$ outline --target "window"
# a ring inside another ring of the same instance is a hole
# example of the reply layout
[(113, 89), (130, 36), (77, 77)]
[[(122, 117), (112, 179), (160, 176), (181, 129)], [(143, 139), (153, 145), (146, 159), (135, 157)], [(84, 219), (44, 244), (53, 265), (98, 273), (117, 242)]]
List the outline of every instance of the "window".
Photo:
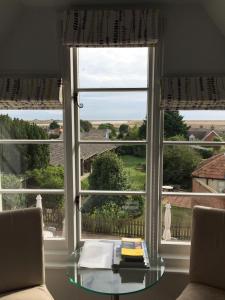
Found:
[[(224, 111), (203, 110), (195, 111), (187, 110), (189, 111), (171, 111), (165, 112), (164, 119), (164, 149), (163, 158), (164, 162), (163, 167), (163, 184), (165, 188), (165, 193), (162, 199), (163, 215), (164, 217), (165, 205), (167, 202), (171, 204), (171, 235), (173, 241), (190, 241), (191, 231), (192, 206), (196, 205), (200, 205), (218, 208), (225, 208), (225, 200), (224, 189), (225, 185), (224, 176), (224, 130), (225, 126), (224, 119)], [(164, 218), (162, 218), (162, 226), (164, 229)]]
[(148, 79), (152, 74), (152, 70), (148, 65), (148, 60), (152, 66), (154, 62), (152, 53), (153, 48), (103, 48), (93, 49), (79, 48), (79, 50), (73, 49), (73, 56), (75, 60), (73, 64), (76, 79), (74, 83), (75, 98), (75, 143), (76, 189), (80, 204), (79, 210), (80, 222), (80, 238), (109, 238), (114, 239), (122, 236), (145, 236), (149, 235), (146, 224), (150, 219), (149, 201), (145, 201), (153, 191), (150, 187), (150, 178), (152, 165), (149, 156), (151, 149), (151, 133), (149, 129), (149, 117), (152, 113), (151, 98), (152, 92), (151, 83)]
[(44, 238), (47, 244), (56, 241), (65, 239), (65, 231), (64, 178), (64, 155), (63, 132), (63, 113), (62, 109), (54, 110), (31, 110), (15, 109), (7, 110), (2, 109), (0, 112), (0, 186), (1, 190), (0, 197), (0, 210), (11, 210), (38, 206), (43, 208)]

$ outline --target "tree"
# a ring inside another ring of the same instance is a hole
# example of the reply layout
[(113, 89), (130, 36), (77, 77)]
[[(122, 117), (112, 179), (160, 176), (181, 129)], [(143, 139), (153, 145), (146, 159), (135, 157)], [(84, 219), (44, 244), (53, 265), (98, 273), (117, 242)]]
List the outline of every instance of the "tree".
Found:
[[(54, 189), (63, 189), (64, 185), (64, 168), (61, 166), (48, 166), (45, 168), (39, 169), (35, 169), (26, 173), (27, 177), (27, 184), (28, 188), (33, 188)], [(44, 207), (49, 208), (62, 208), (63, 206), (63, 196), (61, 195), (43, 195), (44, 201)], [(34, 201), (33, 196), (30, 199), (30, 201)]]
[(103, 123), (99, 125), (98, 129), (109, 129), (110, 131), (109, 137), (112, 139), (116, 137), (117, 135), (116, 128), (112, 125), (114, 124), (108, 123)]
[(50, 123), (49, 128), (50, 130), (51, 128), (51, 130), (60, 128), (60, 126), (58, 122), (54, 120)]
[(125, 190), (128, 186), (128, 182), (127, 175), (123, 166), (123, 162), (115, 153), (111, 152), (107, 152), (98, 156), (93, 162), (92, 168), (92, 172), (89, 177), (90, 189), (101, 190)]
[(128, 134), (129, 130), (129, 126), (126, 124), (121, 124), (119, 128), (119, 133), (118, 138), (122, 138), (121, 139), (123, 138)]
[[(42, 168), (47, 166), (49, 162), (50, 158), (49, 145), (24, 144), (18, 145), (14, 145), (9, 144), (5, 145), (2, 145), (0, 149), (3, 160), (1, 168), (2, 172), (18, 174), (22, 174), (31, 169), (36, 168)], [(12, 119), (7, 115), (0, 115), (0, 139), (48, 139), (47, 133), (40, 127), (35, 124), (30, 124), (30, 122), (22, 120), (16, 118)]]
[[(26, 207), (26, 196), (18, 193), (19, 194), (4, 194), (2, 195), (3, 209), (6, 210), (10, 210), (15, 209), (22, 208)], [(2, 188), (7, 189), (16, 189), (23, 188), (23, 183), (22, 185), (23, 179), (22, 177), (11, 174), (1, 174), (1, 180)]]
[[(92, 190), (118, 190), (120, 191), (129, 189), (128, 177), (124, 168), (123, 162), (116, 154), (111, 152), (107, 152), (98, 156), (93, 162), (92, 171), (89, 177), (89, 188)], [(107, 202), (117, 203), (116, 204), (121, 207), (125, 202), (127, 198), (126, 196), (103, 196), (95, 195), (88, 198), (83, 206), (83, 212), (93, 212), (95, 208), (101, 207)]]
[[(185, 137), (186, 139), (188, 135), (187, 135), (189, 127), (186, 124), (183, 120), (183, 115), (182, 117), (179, 113), (179, 111), (168, 111), (164, 113), (164, 137), (167, 138), (179, 135)], [(139, 138), (141, 139), (145, 139), (146, 137), (146, 130), (147, 122), (148, 121), (144, 120), (142, 125), (139, 128)]]
[(139, 138), (142, 139), (146, 139), (146, 131), (147, 121), (145, 120), (143, 120), (143, 124), (139, 127)]
[[(186, 189), (191, 187), (192, 179), (191, 175), (201, 161), (201, 157), (192, 147), (184, 145), (178, 145), (180, 146), (173, 145), (169, 145), (164, 148), (163, 172), (163, 183), (167, 185), (178, 185), (182, 188)], [(177, 137), (170, 138), (170, 140), (182, 140), (182, 137), (176, 136)]]
[(168, 111), (164, 113), (164, 136), (167, 138), (179, 135), (185, 137), (186, 139), (188, 135), (187, 135), (189, 127), (186, 124), (183, 120), (183, 115), (182, 117), (179, 113), (179, 111)]
[[(117, 148), (117, 153), (119, 153), (121, 155), (133, 155), (139, 157), (145, 157), (146, 153), (146, 147), (142, 145), (131, 145), (127, 146), (121, 146)], [(135, 125), (134, 127), (130, 128), (127, 134), (124, 138), (126, 140), (138, 140), (143, 138), (141, 137), (140, 136), (140, 127), (139, 127)]]
[(80, 120), (80, 126), (81, 132), (88, 132), (92, 129), (92, 125), (89, 121), (85, 120)]

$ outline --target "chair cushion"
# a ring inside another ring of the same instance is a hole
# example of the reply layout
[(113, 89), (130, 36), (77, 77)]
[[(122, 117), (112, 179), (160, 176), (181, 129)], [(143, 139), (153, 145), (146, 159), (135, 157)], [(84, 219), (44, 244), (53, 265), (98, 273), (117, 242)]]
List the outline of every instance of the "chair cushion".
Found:
[(46, 286), (42, 285), (43, 286), (39, 286), (22, 290), (12, 292), (3, 294), (0, 294), (0, 299), (3, 300), (54, 300), (53, 298), (47, 289)]
[(225, 290), (215, 288), (200, 284), (194, 283), (189, 283), (182, 293), (177, 299), (178, 300), (224, 300), (225, 298)]
[(192, 235), (191, 246), (190, 269), (190, 282), (197, 283), (225, 290), (225, 243), (225, 210), (221, 209), (216, 209), (204, 207), (200, 207), (196, 206), (193, 210)]
[(30, 209), (25, 209), (10, 211), (4, 211), (0, 213), (0, 239), (1, 243), (0, 252), (0, 294), (8, 292), (12, 290), (18, 290), (38, 286), (44, 284), (43, 249), (42, 226), (42, 214), (40, 209), (36, 208), (28, 208)]

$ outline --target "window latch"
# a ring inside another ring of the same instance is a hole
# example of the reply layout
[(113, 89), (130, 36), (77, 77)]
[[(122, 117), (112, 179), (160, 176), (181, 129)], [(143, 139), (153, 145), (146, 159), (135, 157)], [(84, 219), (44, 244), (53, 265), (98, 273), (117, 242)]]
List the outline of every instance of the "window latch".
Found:
[(79, 208), (80, 201), (80, 197), (78, 194), (75, 198), (74, 205), (75, 203), (76, 208), (78, 211), (82, 209)]
[(77, 92), (73, 92), (73, 100), (76, 105), (80, 108), (83, 108), (85, 106), (81, 103), (79, 103), (78, 98), (78, 93)]

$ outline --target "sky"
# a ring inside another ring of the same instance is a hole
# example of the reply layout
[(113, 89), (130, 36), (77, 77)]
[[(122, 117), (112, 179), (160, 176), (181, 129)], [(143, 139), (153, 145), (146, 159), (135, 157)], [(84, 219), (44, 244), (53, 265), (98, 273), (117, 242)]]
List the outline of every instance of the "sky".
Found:
[[(83, 48), (79, 50), (79, 74), (78, 83), (80, 88), (130, 88), (147, 87), (147, 59), (148, 57), (147, 48)], [(84, 92), (80, 94), (80, 103), (84, 104), (80, 111), (81, 119), (90, 120), (143, 120), (146, 116), (147, 97), (146, 92), (113, 92), (90, 93)], [(1, 113), (13, 117), (29, 120), (37, 119), (42, 120), (51, 119), (62, 120), (62, 111), (54, 110), (36, 110), (31, 111), (19, 110), (15, 111), (9, 110), (2, 110)], [(185, 120), (225, 120), (225, 111), (180, 111)]]

